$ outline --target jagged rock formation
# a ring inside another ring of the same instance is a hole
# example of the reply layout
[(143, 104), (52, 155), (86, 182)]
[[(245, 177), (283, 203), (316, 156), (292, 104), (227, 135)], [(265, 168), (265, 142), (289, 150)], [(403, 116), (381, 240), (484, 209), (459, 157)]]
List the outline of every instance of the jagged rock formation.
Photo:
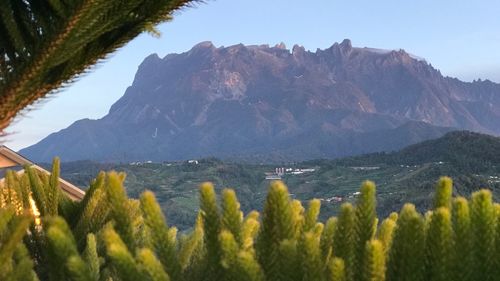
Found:
[(47, 161), (56, 154), (64, 161), (87, 159), (102, 161), (175, 160), (211, 156), (226, 158), (243, 158), (255, 160), (285, 161), (337, 157), (384, 150), (395, 150), (412, 143), (441, 136), (452, 127), (500, 135), (500, 85), (489, 81), (462, 82), (457, 79), (446, 77), (424, 60), (402, 50), (394, 51), (353, 47), (348, 39), (327, 49), (311, 52), (296, 44), (290, 51), (282, 43), (274, 47), (237, 45), (217, 48), (210, 42), (200, 43), (187, 52), (159, 58), (156, 54), (148, 56), (140, 66), (133, 83), (112, 107), (106, 116), (98, 120), (79, 120), (66, 129), (51, 135), (34, 146), (24, 149), (22, 153), (38, 161)]

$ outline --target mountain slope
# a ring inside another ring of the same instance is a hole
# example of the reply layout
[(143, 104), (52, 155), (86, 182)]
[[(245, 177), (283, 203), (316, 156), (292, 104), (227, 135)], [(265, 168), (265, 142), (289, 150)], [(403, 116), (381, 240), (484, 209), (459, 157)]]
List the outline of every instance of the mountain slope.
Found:
[[(64, 161), (87, 159), (102, 161), (168, 160), (206, 157), (275, 159), (293, 161), (308, 159), (338, 157), (383, 150), (394, 150), (422, 140), (438, 137), (454, 127), (496, 134), (500, 134), (500, 85), (488, 81), (469, 83), (445, 77), (425, 61), (403, 51), (384, 51), (366, 48), (354, 48), (348, 39), (327, 49), (310, 52), (296, 45), (290, 51), (280, 44), (274, 47), (237, 45), (217, 48), (209, 42), (200, 43), (184, 54), (169, 54), (163, 59), (155, 55), (148, 56), (139, 68), (133, 83), (112, 107), (106, 116), (98, 120), (81, 120), (21, 152), (37, 161), (46, 161), (55, 155), (61, 156)], [(424, 122), (418, 131), (408, 130), (415, 122)], [(383, 133), (393, 136), (390, 140), (376, 138)], [(366, 140), (374, 135), (372, 142)]]

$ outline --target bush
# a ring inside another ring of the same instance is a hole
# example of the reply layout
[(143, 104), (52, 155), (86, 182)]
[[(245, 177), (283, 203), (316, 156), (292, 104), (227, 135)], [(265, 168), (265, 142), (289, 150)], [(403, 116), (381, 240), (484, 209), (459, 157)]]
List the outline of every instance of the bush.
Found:
[[(27, 167), (24, 174), (8, 173), (5, 181), (0, 187), (0, 280), (94, 280), (173, 280), (189, 281), (193, 280), (294, 281), (341, 281), (469, 280), (500, 281), (500, 205), (493, 202), (490, 191), (482, 190), (473, 194), (471, 200), (452, 197), (452, 180), (444, 177), (438, 183), (433, 209), (422, 215), (410, 204), (406, 204), (399, 214), (394, 213), (380, 222), (375, 213), (376, 203), (375, 185), (368, 181), (362, 184), (356, 207), (347, 203), (342, 206), (339, 216), (328, 219), (324, 224), (317, 221), (320, 210), (320, 200), (312, 200), (305, 209), (298, 200), (291, 200), (286, 187), (279, 181), (271, 183), (262, 214), (254, 211), (244, 216), (234, 191), (224, 190), (219, 201), (210, 182), (200, 186), (200, 211), (190, 233), (177, 233), (177, 228), (169, 226), (153, 194), (147, 191), (137, 200), (127, 198), (123, 185), (125, 175), (113, 172), (100, 174), (91, 184), (82, 202), (72, 202), (57, 189), (58, 160), (51, 176), (40, 174)], [(37, 212), (42, 220), (34, 220)]]

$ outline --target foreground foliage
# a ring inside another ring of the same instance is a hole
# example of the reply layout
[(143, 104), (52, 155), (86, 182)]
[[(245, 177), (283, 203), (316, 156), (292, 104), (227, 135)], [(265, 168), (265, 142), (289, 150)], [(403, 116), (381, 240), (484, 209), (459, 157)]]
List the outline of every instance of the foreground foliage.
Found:
[(187, 4), (191, 0), (74, 0), (70, 1), (56, 0), (2, 0), (0, 4), (0, 132), (7, 127), (18, 112), (35, 101), (60, 88), (65, 83), (71, 83), (73, 79), (103, 58), (128, 42), (144, 31), (156, 32), (153, 27), (159, 23), (170, 19), (173, 12)]
[[(200, 209), (198, 217), (190, 232), (179, 234), (176, 228), (169, 226), (152, 192), (144, 192), (138, 200), (128, 198), (123, 187), (125, 175), (113, 172), (101, 174), (93, 181), (82, 202), (71, 202), (57, 188), (58, 164), (56, 160), (51, 176), (39, 174), (28, 167), (23, 174), (8, 173), (0, 191), (0, 280), (230, 280), (269, 281), (292, 280), (393, 281), (416, 280), (500, 280), (500, 205), (494, 203), (488, 190), (478, 191), (469, 199), (452, 197), (452, 181), (443, 177), (438, 183), (433, 209), (422, 215), (410, 204), (406, 204), (398, 214), (392, 213), (388, 218), (379, 221), (376, 215), (376, 193), (374, 183), (363, 182), (356, 205), (344, 204), (338, 217), (333, 217), (322, 223), (317, 221), (320, 210), (320, 200), (311, 200), (306, 209), (298, 200), (291, 200), (286, 187), (280, 182), (273, 182), (270, 187), (262, 213), (254, 211), (244, 216), (234, 191), (226, 188), (218, 198), (211, 184), (205, 183), (199, 188)], [(34, 219), (35, 212), (40, 212), (41, 222)]]

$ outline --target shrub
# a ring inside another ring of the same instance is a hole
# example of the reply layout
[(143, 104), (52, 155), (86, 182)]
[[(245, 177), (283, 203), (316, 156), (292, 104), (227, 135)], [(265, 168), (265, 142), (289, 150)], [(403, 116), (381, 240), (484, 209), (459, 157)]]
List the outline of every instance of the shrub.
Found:
[[(329, 218), (325, 224), (317, 221), (320, 210), (320, 200), (312, 200), (306, 209), (298, 200), (291, 200), (285, 185), (278, 181), (271, 183), (262, 214), (254, 211), (244, 216), (234, 190), (224, 190), (219, 200), (211, 183), (204, 183), (200, 189), (200, 208), (197, 220), (189, 233), (178, 233), (175, 227), (169, 225), (152, 192), (145, 191), (138, 200), (128, 198), (123, 187), (125, 175), (114, 172), (100, 173), (90, 185), (82, 202), (72, 202), (57, 188), (58, 162), (56, 160), (52, 176), (37, 173), (28, 167), (23, 174), (8, 173), (0, 191), (0, 280), (73, 280), (77, 281), (120, 280), (241, 281), (350, 281), (499, 280), (500, 251), (500, 205), (493, 203), (490, 191), (482, 190), (474, 193), (470, 202), (464, 198), (452, 198), (452, 179), (442, 178), (438, 183), (434, 208), (422, 216), (412, 204), (405, 204), (399, 215), (394, 213), (380, 223), (375, 213), (376, 201), (375, 185), (370, 182), (363, 182), (357, 204), (343, 204), (338, 218)], [(34, 214), (40, 212), (41, 220), (35, 220)]]

